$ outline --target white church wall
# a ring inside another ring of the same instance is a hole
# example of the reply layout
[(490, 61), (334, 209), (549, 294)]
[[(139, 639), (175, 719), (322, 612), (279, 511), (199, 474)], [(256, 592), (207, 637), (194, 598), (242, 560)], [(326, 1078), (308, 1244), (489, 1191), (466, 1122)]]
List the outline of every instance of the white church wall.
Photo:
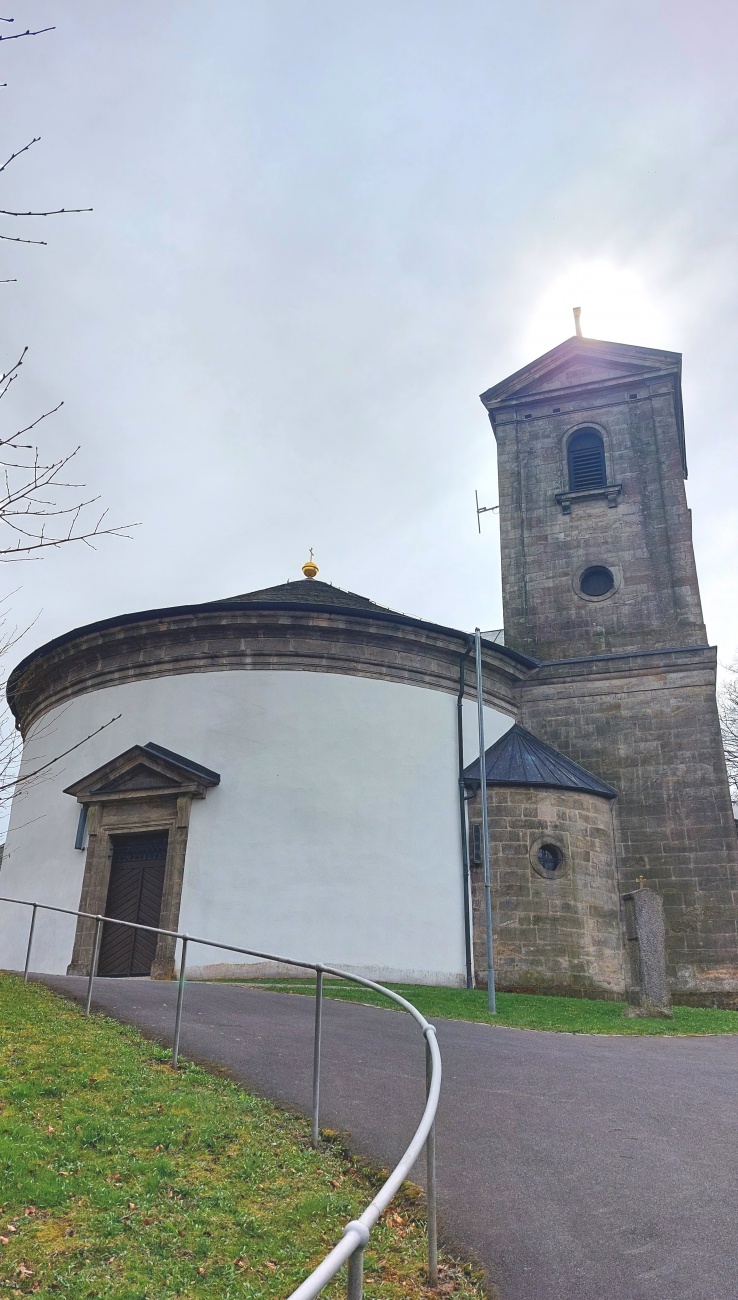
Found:
[[(477, 704), (475, 700), (464, 699), (462, 709), (463, 759), (465, 767), (479, 757), (478, 715)], [(514, 725), (515, 719), (485, 705), (484, 710), (484, 742), (487, 749)]]
[[(386, 978), (453, 983), (464, 977), (464, 945), (458, 814), (455, 698), (447, 694), (394, 683), (322, 673), (233, 671), (192, 674), (131, 683), (88, 693), (51, 712), (34, 727), (24, 752), (23, 771), (31, 771), (119, 714), (119, 719), (52, 768), (50, 777), (27, 787), (15, 801), (0, 879), (0, 893), (78, 907), (85, 854), (73, 848), (79, 807), (62, 789), (132, 745), (152, 740), (220, 772), (222, 784), (192, 806), (179, 928), (228, 942), (348, 967)], [(74, 921), (39, 915), (36, 967), (63, 973), (71, 958)], [(27, 928), (16, 907), (0, 904), (0, 965), (13, 969), (23, 965)], [(223, 963), (218, 953), (192, 948), (193, 974)], [(510, 725), (510, 719), (488, 709), (489, 744)], [(475, 707), (465, 702), (464, 727), (471, 728), (465, 761), (477, 756), (473, 734)]]

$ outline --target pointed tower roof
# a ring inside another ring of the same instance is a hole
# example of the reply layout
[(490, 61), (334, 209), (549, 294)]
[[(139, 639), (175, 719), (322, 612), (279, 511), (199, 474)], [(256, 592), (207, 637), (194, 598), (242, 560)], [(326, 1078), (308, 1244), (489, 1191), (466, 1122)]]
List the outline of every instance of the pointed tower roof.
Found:
[[(597, 795), (610, 799), (617, 798), (617, 791), (572, 761), (519, 725), (515, 724), (485, 752), (485, 767), (488, 786), (538, 787), (569, 790)], [(465, 784), (476, 786), (480, 785), (480, 768), (478, 758), (463, 771)]]
[(674, 390), (684, 477), (687, 473), (681, 394), (681, 353), (588, 338), (574, 335), (481, 394), (481, 400), (488, 412), (494, 428), (498, 419), (503, 419), (505, 411), (524, 403), (530, 406), (538, 402), (549, 402), (561, 396), (564, 391), (570, 396), (575, 392), (583, 394), (598, 392), (627, 383), (657, 379), (667, 382)]

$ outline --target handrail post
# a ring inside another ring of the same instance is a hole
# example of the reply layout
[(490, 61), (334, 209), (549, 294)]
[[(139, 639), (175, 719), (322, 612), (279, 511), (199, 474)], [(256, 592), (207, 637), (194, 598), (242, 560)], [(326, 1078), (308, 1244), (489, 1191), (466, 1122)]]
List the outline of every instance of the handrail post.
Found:
[(187, 949), (189, 940), (185, 934), (182, 941), (182, 950), (180, 966), (178, 994), (176, 1012), (174, 1040), (171, 1065), (173, 1069), (177, 1068), (179, 1051), (183, 998), (184, 994)]
[(348, 1263), (348, 1273), (347, 1300), (363, 1300), (363, 1280), (364, 1250), (360, 1246), (351, 1256)]
[(85, 1008), (85, 1017), (88, 1019), (90, 1012), (93, 984), (96, 972), (99, 957), (102, 929), (102, 916), (98, 916), (96, 919), (95, 935), (91, 960)]
[(31, 951), (37, 912), (37, 903), (33, 903), (30, 926), (24, 970), (24, 984), (28, 984), (28, 977)]
[(321, 1069), (321, 1044), (323, 997), (323, 971), (322, 966), (316, 965), (316, 976), (313, 1067), (312, 1120), (312, 1129), (311, 1140), (313, 1148), (317, 1148), (319, 1140), (320, 1077)]
[(369, 1229), (360, 1221), (354, 1220), (345, 1226), (343, 1236), (354, 1232), (359, 1238), (358, 1245), (348, 1260), (347, 1300), (363, 1300), (364, 1251), (369, 1240)]
[[(438, 1284), (437, 1206), (436, 1195), (435, 1118), (429, 1131), (426, 1143), (427, 1181), (427, 1228), (428, 1250), (428, 1280), (430, 1288), (436, 1288)], [(435, 1035), (435, 1027), (429, 1026), (425, 1031), (426, 1065), (426, 1100), (430, 1093), (433, 1071), (433, 1062), (429, 1038)]]

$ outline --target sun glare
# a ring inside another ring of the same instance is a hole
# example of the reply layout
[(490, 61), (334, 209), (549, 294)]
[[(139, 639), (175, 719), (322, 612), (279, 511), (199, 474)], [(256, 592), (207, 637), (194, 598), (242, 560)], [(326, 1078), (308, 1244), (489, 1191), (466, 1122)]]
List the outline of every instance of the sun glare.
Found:
[(601, 260), (574, 265), (559, 274), (543, 291), (531, 311), (525, 339), (524, 354), (530, 357), (543, 353), (574, 333), (573, 307), (580, 306), (582, 332), (586, 337), (652, 347), (669, 347), (667, 314), (658, 305), (637, 272)]

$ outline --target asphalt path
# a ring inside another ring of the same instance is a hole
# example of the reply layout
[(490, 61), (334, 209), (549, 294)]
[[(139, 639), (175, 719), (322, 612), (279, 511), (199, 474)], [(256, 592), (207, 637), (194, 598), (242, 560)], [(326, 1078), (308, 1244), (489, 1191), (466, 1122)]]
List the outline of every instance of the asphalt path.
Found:
[[(633, 1038), (557, 1034), (438, 1020), (437, 1027), (443, 1063), (443, 1083), (437, 1126), (440, 1234), (451, 1247), (482, 1262), (503, 1300), (738, 1300), (738, 1118), (738, 1037)], [(349, 1132), (354, 1149), (390, 1167), (405, 1149), (422, 1110), (424, 1095), (424, 1043), (415, 1023), (400, 1013), (326, 1000), (323, 1021), (322, 1126)], [(220, 1064), (252, 1090), (307, 1114), (311, 1103), (313, 1004), (310, 998), (229, 985), (191, 983), (186, 990), (180, 1052), (188, 1058)], [(98, 979), (93, 1005), (171, 1043), (177, 986), (159, 981)], [(51, 987), (81, 998), (86, 982), (78, 978), (44, 978)]]

